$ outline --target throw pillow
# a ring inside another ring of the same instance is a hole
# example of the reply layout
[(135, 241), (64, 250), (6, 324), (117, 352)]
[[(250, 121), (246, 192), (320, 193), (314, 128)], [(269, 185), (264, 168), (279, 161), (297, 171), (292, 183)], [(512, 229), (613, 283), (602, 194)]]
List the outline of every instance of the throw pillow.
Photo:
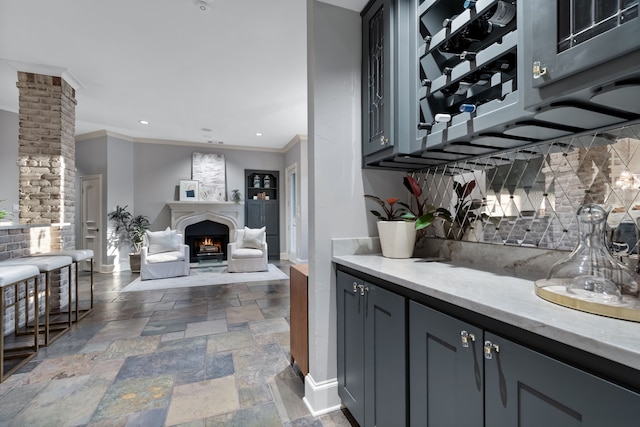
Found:
[(176, 234), (175, 230), (171, 230), (169, 227), (165, 230), (156, 232), (148, 231), (146, 233), (147, 240), (149, 244), (148, 249), (148, 255), (179, 250), (179, 244), (177, 244)]
[(248, 248), (261, 249), (265, 237), (266, 227), (263, 227), (259, 229), (252, 229), (245, 227), (244, 232), (243, 241), (241, 247), (244, 248)]

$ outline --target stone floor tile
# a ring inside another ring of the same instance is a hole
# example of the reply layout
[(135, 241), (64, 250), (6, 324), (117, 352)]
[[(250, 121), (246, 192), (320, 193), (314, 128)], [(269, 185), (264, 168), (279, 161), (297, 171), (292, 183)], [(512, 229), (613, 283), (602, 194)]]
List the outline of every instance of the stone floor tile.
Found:
[(281, 318), (275, 319), (268, 319), (260, 321), (252, 322), (250, 324), (251, 331), (256, 335), (264, 334), (268, 333), (285, 332), (289, 331), (289, 325), (285, 320)]
[[(13, 419), (12, 424), (18, 426), (74, 426), (86, 424), (90, 421), (92, 415), (108, 388), (111, 381), (88, 375), (64, 378), (52, 381), (30, 402), (28, 406)], [(77, 403), (82, 400), (81, 406)]]
[(87, 342), (90, 344), (107, 341), (114, 341), (118, 339), (134, 338), (139, 336), (144, 329), (149, 319), (145, 318), (141, 318), (139, 319), (119, 320), (107, 322), (105, 326), (92, 338)]
[(158, 408), (166, 408), (169, 403), (174, 382), (174, 376), (170, 374), (151, 377), (129, 379), (113, 383), (104, 396), (93, 416), (92, 421), (146, 411)]
[(227, 319), (218, 319), (220, 320), (215, 320), (192, 323), (188, 323), (185, 333), (185, 337), (203, 336), (207, 335), (216, 334), (227, 332)]
[(162, 426), (166, 417), (166, 408), (156, 408), (149, 410), (140, 412), (129, 415), (126, 423), (125, 427), (145, 427)]
[(265, 383), (257, 385), (246, 387), (238, 388), (238, 390), (240, 401), (241, 408), (245, 408), (264, 403), (271, 402), (273, 401), (273, 396), (270, 387)]
[(178, 332), (174, 332), (168, 333), (161, 335), (161, 342), (163, 342), (175, 340), (184, 338), (184, 334), (183, 330)]
[(113, 341), (108, 349), (98, 356), (96, 360), (115, 359), (136, 355), (154, 352), (159, 346), (161, 338), (160, 336), (147, 336), (141, 337)]
[(226, 309), (227, 314), (227, 318), (228, 324), (234, 324), (262, 320), (265, 318), (259, 308), (256, 304), (250, 304), (237, 307), (230, 307)]
[[(0, 422), (8, 421), (12, 419), (29, 404), (32, 399), (42, 390), (48, 385), (48, 382), (38, 382), (40, 383), (26, 384), (15, 384), (16, 386), (10, 389), (6, 386), (6, 390), (1, 390), (0, 397)], [(6, 381), (3, 385), (7, 385)]]
[(278, 415), (278, 413), (273, 403), (266, 403), (239, 410), (231, 414), (224, 414), (221, 416), (215, 416), (206, 420), (205, 427), (282, 427), (282, 422)]
[(239, 409), (239, 401), (234, 376), (228, 376), (221, 378), (213, 379), (174, 387), (172, 396), (168, 411), (166, 422), (166, 426), (171, 426), (213, 416), (219, 414), (235, 411)]
[(152, 377), (160, 375), (181, 373), (186, 374), (191, 374), (200, 372), (204, 372), (205, 364), (205, 345), (204, 341), (199, 352), (191, 348), (174, 349), (148, 354), (128, 357), (120, 370), (116, 379), (119, 381), (126, 379), (145, 377)]
[(246, 347), (253, 346), (256, 344), (253, 335), (249, 329), (242, 330), (233, 332), (229, 332), (213, 335), (207, 337), (207, 353), (214, 353)]
[(232, 353), (216, 353), (218, 354), (208, 355), (207, 358), (205, 370), (205, 379), (213, 379), (231, 375), (235, 374), (234, 373), (234, 369)]

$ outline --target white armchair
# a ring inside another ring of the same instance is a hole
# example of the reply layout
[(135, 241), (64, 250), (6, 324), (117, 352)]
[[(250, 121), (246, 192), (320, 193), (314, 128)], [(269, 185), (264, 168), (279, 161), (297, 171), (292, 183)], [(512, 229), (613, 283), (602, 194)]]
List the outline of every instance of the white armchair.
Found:
[(140, 279), (144, 280), (166, 278), (182, 276), (188, 276), (190, 272), (190, 257), (188, 245), (183, 244), (183, 236), (168, 228), (164, 231), (154, 232), (147, 231), (145, 234), (141, 254)]
[(236, 240), (228, 244), (227, 251), (227, 271), (231, 273), (236, 272), (247, 272), (268, 271), (268, 249), (266, 241), (266, 228), (256, 229), (250, 229), (246, 227), (242, 230), (236, 230)]

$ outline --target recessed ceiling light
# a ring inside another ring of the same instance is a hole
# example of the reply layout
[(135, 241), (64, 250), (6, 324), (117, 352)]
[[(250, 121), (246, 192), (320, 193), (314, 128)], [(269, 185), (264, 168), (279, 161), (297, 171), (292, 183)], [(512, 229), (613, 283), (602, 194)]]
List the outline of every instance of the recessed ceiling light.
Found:
[(262, 136), (263, 134), (259, 132), (255, 133), (256, 136)]
[(204, 132), (211, 132), (212, 130), (212, 129), (204, 127), (200, 129)]
[(145, 120), (139, 120), (139, 123), (144, 125), (148, 125), (149, 123), (149, 121)]

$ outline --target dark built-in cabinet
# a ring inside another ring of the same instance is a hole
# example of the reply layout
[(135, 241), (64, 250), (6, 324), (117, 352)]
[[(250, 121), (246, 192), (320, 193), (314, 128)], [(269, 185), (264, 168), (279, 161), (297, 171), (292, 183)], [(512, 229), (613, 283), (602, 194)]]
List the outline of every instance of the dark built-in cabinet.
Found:
[(266, 238), (268, 246), (268, 254), (269, 258), (279, 258), (280, 253), (279, 218), (279, 171), (257, 170), (245, 170), (246, 197), (245, 208), (245, 223), (248, 228), (257, 228), (266, 227)]
[(406, 387), (407, 383), (405, 319), (406, 321), (406, 299), (401, 296), (340, 271), (337, 277), (337, 349), (338, 392), (343, 404), (361, 426), (406, 426), (407, 404)]
[[(634, 427), (638, 424), (637, 409), (640, 405), (640, 394), (561, 361), (548, 353), (519, 343), (501, 333), (459, 318), (377, 284), (370, 283), (365, 275), (347, 273), (339, 267), (337, 275), (337, 318), (338, 386), (343, 405), (348, 409), (361, 426), (470, 427), (529, 427), (607, 426)], [(511, 328), (511, 333), (518, 339), (525, 331), (519, 333)]]
[[(414, 170), (493, 153), (616, 125), (640, 119), (640, 68), (640, 23), (638, 0), (605, 1), (591, 0), (534, 0), (528, 1), (476, 0), (376, 0), (369, 3), (362, 12), (363, 66), (362, 73), (363, 167)], [(439, 114), (451, 115), (450, 120), (437, 120)]]

